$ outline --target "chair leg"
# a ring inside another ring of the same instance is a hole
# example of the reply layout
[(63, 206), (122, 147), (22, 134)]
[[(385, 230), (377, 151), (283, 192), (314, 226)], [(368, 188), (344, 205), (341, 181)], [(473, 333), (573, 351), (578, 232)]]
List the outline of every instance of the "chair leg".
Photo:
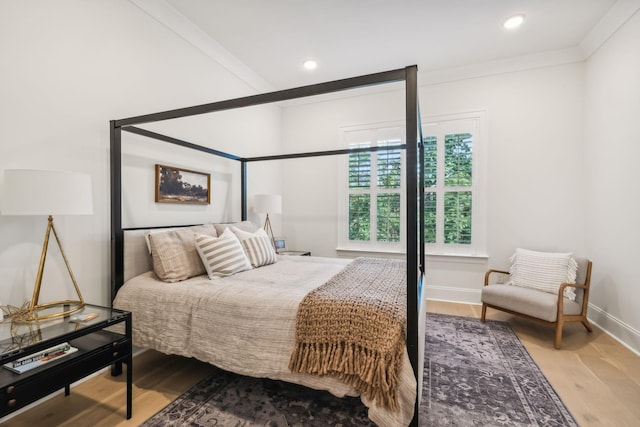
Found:
[(484, 323), (485, 323), (486, 315), (487, 305), (483, 303), (482, 305), (481, 318), (481, 322)]
[(584, 318), (581, 322), (585, 328), (586, 328), (589, 333), (592, 333), (593, 331), (592, 327), (588, 319)]
[(563, 324), (564, 322), (562, 320), (558, 319), (556, 323), (555, 344), (554, 342), (555, 349), (560, 349), (561, 345), (563, 328)]

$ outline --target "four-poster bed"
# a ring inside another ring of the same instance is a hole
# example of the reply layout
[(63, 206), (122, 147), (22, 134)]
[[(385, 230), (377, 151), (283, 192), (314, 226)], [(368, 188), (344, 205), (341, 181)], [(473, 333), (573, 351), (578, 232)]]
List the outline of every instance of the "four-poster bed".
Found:
[[(422, 370), (421, 340), (424, 343), (420, 325), (422, 283), (424, 271), (423, 198), (419, 162), (422, 154), (417, 93), (417, 66), (411, 66), (401, 69), (274, 92), (118, 120), (111, 121), (111, 239), (112, 272), (111, 291), (112, 301), (116, 300), (120, 292), (120, 301), (131, 298), (132, 293), (123, 298), (124, 289), (134, 287), (124, 283), (135, 274), (145, 271), (144, 264), (140, 271), (126, 271), (125, 258), (128, 241), (140, 247), (144, 230), (123, 229), (122, 215), (122, 131), (128, 132), (239, 162), (241, 173), (241, 221), (247, 220), (247, 163), (321, 156), (343, 155), (359, 151), (377, 151), (385, 149), (378, 147), (323, 151), (255, 157), (244, 157), (219, 151), (137, 127), (137, 125), (256, 105), (264, 104), (394, 82), (405, 82), (405, 110), (406, 144), (402, 147), (406, 153), (406, 286), (402, 295), (406, 294), (404, 324), (406, 348), (404, 352), (407, 359), (405, 376), (400, 375), (401, 387), (411, 383), (412, 393), (398, 392), (404, 396), (414, 396), (409, 414), (414, 414), (409, 425), (417, 426), (419, 401)], [(290, 257), (269, 267), (269, 272), (289, 268), (311, 271), (315, 269), (324, 270), (327, 277), (315, 277), (310, 281), (309, 288), (300, 290), (305, 293), (320, 285), (342, 270), (349, 263), (344, 260), (314, 259), (310, 261)], [(312, 380), (282, 374), (274, 375), (275, 379), (297, 382), (316, 388), (327, 389), (339, 395), (354, 392), (346, 389), (336, 391), (335, 384), (317, 384)], [(266, 280), (265, 295), (272, 296), (277, 282)], [(215, 295), (215, 299), (233, 298), (238, 288), (229, 287), (233, 290), (227, 296)], [(136, 278), (138, 290), (146, 286), (146, 278)], [(246, 374), (242, 366), (229, 368)], [(270, 375), (249, 370), (249, 375)], [(413, 376), (412, 381), (405, 381), (407, 371)], [(246, 278), (252, 276), (249, 272), (237, 274)], [(287, 270), (276, 274), (291, 275), (291, 270)], [(373, 409), (363, 396), (363, 402), (370, 407), (370, 417)], [(205, 361), (218, 360), (203, 355)], [(254, 286), (262, 286), (254, 280), (249, 278)], [(132, 316), (136, 330), (136, 311)], [(231, 283), (236, 278), (232, 277), (224, 279)], [(299, 295), (295, 307), (304, 295)], [(175, 352), (164, 347), (164, 352)], [(162, 338), (154, 342), (161, 345)], [(166, 306), (155, 309), (167, 310)], [(327, 262), (320, 267), (317, 263)], [(147, 292), (155, 293), (150, 287)], [(285, 314), (291, 318), (291, 311)]]

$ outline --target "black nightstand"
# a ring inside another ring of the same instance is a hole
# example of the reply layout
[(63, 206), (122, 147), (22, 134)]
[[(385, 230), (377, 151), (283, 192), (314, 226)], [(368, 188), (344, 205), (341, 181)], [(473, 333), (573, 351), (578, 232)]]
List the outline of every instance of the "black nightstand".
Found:
[[(79, 350), (19, 374), (0, 366), (0, 418), (47, 395), (64, 388), (66, 396), (70, 394), (70, 384), (108, 366), (112, 366), (111, 374), (115, 376), (122, 373), (122, 364), (127, 364), (126, 375), (127, 401), (126, 418), (130, 420), (132, 413), (132, 344), (131, 333), (132, 329), (130, 312), (87, 304), (82, 310), (60, 318), (43, 322), (17, 323), (6, 320), (0, 324), (0, 365), (6, 364), (15, 360), (66, 342)], [(74, 315), (96, 313), (96, 317), (85, 322), (70, 322)], [(113, 331), (111, 326), (124, 323), (124, 333)], [(46, 314), (56, 311), (51, 307)]]
[(280, 255), (293, 256), (311, 256), (311, 252), (309, 251), (300, 251), (288, 250), (278, 251), (279, 256)]

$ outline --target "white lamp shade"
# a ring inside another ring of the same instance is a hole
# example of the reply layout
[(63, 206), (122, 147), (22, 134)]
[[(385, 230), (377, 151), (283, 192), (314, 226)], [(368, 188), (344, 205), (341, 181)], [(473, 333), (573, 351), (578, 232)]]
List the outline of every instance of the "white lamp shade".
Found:
[(4, 191), (1, 199), (0, 212), (4, 215), (88, 215), (93, 213), (93, 205), (91, 176), (83, 173), (39, 170), (9, 169), (4, 171)]
[(281, 213), (281, 195), (254, 195), (254, 209), (256, 213)]

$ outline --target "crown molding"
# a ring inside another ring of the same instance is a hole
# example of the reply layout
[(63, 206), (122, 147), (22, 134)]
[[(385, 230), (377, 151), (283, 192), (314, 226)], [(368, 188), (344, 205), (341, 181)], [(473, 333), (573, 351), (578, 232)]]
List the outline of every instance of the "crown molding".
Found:
[(451, 68), (419, 72), (419, 80), (421, 85), (444, 83), (467, 79), (553, 66), (585, 61), (629, 20), (640, 10), (640, 0), (618, 0), (607, 12), (580, 43), (578, 46), (554, 51), (550, 51), (487, 62)]
[(258, 93), (270, 92), (274, 90), (273, 86), (256, 73), (215, 40), (164, 0), (128, 0), (133, 4), (184, 39), (248, 85)]
[(583, 61), (584, 59), (578, 48), (574, 47), (560, 50), (543, 52), (535, 54), (518, 56), (499, 60), (467, 65), (458, 67), (428, 71), (419, 71), (419, 81), (421, 85), (426, 85), (443, 83), (507, 73), (522, 71), (559, 65)]
[(584, 59), (588, 59), (601, 46), (620, 28), (640, 10), (640, 0), (618, 0), (591, 30), (578, 46)]

